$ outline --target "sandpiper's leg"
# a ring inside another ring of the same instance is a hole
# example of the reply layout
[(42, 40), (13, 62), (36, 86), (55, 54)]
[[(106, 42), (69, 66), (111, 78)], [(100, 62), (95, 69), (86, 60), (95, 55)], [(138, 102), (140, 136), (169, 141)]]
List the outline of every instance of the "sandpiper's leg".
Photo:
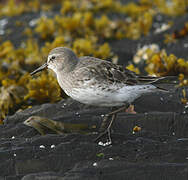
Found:
[[(99, 132), (104, 132), (107, 126), (108, 120), (110, 116), (110, 113), (106, 114), (105, 114), (99, 129)], [(111, 112), (113, 112), (113, 108), (111, 108)]]
[(114, 110), (112, 107), (111, 111), (112, 110), (110, 113), (106, 114), (105, 115), (100, 127), (99, 132), (103, 132), (105, 129), (107, 124), (107, 120), (110, 119), (108, 118), (114, 114), (118, 113), (119, 112), (127, 109), (127, 105), (125, 108), (124, 106), (120, 108)]
[[(102, 129), (103, 131), (103, 132), (99, 134), (99, 136), (94, 140), (95, 142), (103, 136), (108, 133), (108, 137), (110, 142), (112, 142), (111, 139), (111, 132), (110, 134), (111, 127), (116, 117), (117, 113), (122, 111), (126, 109), (127, 109), (128, 106), (126, 106), (128, 105), (124, 106), (111, 112), (107, 114), (106, 114), (104, 118), (99, 131), (101, 132)], [(108, 126), (104, 131), (104, 129), (107, 123), (107, 121), (110, 116), (112, 116), (112, 118)]]
[(112, 117), (112, 118), (109, 124), (107, 129), (109, 141), (111, 145), (112, 142), (111, 135), (111, 127), (113, 123), (116, 118), (117, 114), (113, 114)]

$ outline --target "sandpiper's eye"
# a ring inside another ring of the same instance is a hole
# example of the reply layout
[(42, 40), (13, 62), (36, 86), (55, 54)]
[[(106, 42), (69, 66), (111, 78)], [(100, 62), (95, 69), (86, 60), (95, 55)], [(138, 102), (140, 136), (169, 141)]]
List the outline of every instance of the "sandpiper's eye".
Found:
[(53, 56), (52, 55), (51, 60), (54, 60), (55, 58), (55, 56)]

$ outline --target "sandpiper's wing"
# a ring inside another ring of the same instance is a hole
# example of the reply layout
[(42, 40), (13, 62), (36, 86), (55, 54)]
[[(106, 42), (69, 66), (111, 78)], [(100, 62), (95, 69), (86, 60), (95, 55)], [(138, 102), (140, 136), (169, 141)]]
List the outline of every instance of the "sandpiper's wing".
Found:
[(82, 69), (84, 70), (80, 73), (88, 74), (84, 77), (88, 77), (89, 74), (89, 78), (95, 77), (95, 79), (103, 82), (112, 83), (121, 83), (129, 85), (148, 84), (156, 83), (166, 78), (167, 77), (161, 77), (143, 76), (137, 75), (137, 74), (127, 69), (126, 69), (119, 65), (114, 64), (109, 61), (102, 60), (92, 57), (81, 57), (80, 60), (78, 67), (80, 71)]

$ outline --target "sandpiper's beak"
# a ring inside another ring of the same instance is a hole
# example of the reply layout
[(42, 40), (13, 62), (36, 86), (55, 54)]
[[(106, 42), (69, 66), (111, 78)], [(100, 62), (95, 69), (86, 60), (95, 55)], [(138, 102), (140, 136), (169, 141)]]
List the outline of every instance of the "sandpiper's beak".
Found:
[(47, 68), (47, 63), (44, 64), (29, 74), (31, 75), (31, 76)]

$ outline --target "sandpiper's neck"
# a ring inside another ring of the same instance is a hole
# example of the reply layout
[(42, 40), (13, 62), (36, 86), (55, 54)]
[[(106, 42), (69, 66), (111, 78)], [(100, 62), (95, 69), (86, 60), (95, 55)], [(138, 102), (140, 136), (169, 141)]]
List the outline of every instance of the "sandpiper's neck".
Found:
[(68, 96), (70, 96), (69, 91), (71, 91), (71, 87), (72, 81), (70, 80), (71, 78), (69, 77), (73, 75), (72, 74), (71, 72), (73, 71), (69, 71), (67, 74), (67, 72), (63, 70), (64, 71), (60, 71), (56, 73), (57, 80), (60, 86)]
[(69, 63), (67, 68), (64, 69), (66, 70), (64, 71), (69, 72), (73, 71), (76, 67), (77, 64), (79, 60), (76, 56), (76, 58), (71, 60)]
[(69, 73), (73, 71), (75, 70), (73, 69), (75, 69), (78, 62), (79, 61), (77, 57), (70, 59), (66, 61), (66, 59), (63, 63), (62, 66), (59, 70), (60, 73), (65, 74)]

